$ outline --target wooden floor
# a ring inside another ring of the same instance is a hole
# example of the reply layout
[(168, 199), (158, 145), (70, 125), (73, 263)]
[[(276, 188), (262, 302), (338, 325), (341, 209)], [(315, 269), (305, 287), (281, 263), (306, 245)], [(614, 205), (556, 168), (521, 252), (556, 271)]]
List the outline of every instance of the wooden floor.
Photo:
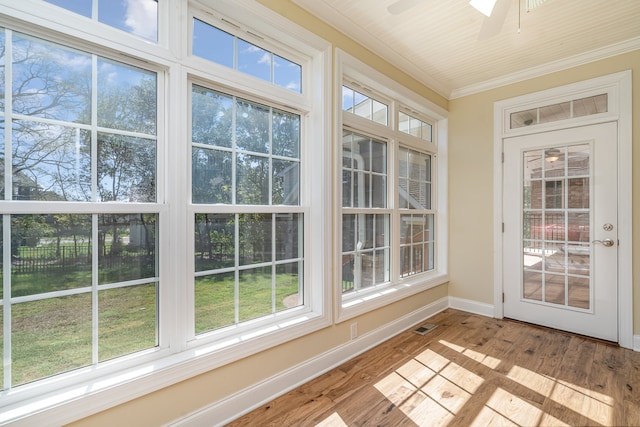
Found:
[(640, 353), (582, 337), (507, 320), (498, 320), (449, 309), (427, 320), (439, 326), (424, 336), (407, 331), (369, 351), (234, 421), (230, 426), (536, 426), (640, 426)]

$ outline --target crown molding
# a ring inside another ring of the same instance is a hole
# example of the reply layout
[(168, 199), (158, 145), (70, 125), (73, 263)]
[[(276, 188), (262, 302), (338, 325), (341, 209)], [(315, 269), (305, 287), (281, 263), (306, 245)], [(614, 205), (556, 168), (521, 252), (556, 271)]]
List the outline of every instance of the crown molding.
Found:
[(323, 1), (309, 0), (291, 0), (291, 1), (319, 18), (388, 62), (448, 100), (455, 99), (557, 72), (629, 52), (640, 49), (640, 36), (631, 39), (541, 65), (462, 87), (455, 88), (429, 76), (423, 69), (399, 54), (383, 40), (368, 33)]
[(452, 90), (448, 98), (450, 100), (467, 96), (538, 77), (572, 68), (600, 60), (634, 51), (640, 49), (640, 37), (636, 37), (625, 41), (565, 58), (545, 64), (502, 76), (494, 79), (490, 79), (479, 83), (459, 88)]

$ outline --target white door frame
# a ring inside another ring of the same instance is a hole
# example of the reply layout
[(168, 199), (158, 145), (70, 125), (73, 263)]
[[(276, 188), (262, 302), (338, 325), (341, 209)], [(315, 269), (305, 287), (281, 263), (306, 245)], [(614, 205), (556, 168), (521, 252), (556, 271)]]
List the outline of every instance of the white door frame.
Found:
[[(632, 228), (632, 79), (630, 70), (500, 101), (494, 103), (494, 283), (494, 317), (503, 319), (503, 244), (502, 240), (503, 208), (502, 204), (503, 198), (503, 139), (507, 137), (526, 135), (540, 132), (614, 121), (618, 123), (618, 229), (619, 233), (618, 260), (618, 334), (620, 347), (634, 348), (633, 325)], [(595, 95), (608, 93), (608, 112), (519, 128), (510, 130), (510, 113)]]

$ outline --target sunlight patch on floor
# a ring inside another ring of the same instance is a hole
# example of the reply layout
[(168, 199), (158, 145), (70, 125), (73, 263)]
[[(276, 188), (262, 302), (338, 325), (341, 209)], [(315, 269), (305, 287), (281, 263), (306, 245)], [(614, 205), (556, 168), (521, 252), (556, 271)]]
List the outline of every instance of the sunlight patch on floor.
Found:
[(454, 344), (444, 340), (439, 340), (439, 343), (460, 353), (479, 363), (480, 363), (492, 369), (497, 368), (501, 362), (501, 360), (477, 351)]
[(509, 371), (506, 376), (513, 381), (533, 390), (537, 393), (541, 394), (548, 398), (556, 385), (555, 379), (542, 375), (525, 368), (515, 365)]
[(428, 348), (415, 358), (410, 360), (374, 385), (377, 390), (414, 422), (418, 425), (431, 425), (435, 422), (439, 425), (447, 425), (468, 401), (484, 380), (479, 376)]
[[(610, 425), (613, 418), (613, 406), (605, 401), (610, 401), (611, 397), (562, 381), (557, 381), (557, 384), (550, 396), (554, 401), (580, 414), (601, 425)], [(589, 396), (595, 393), (596, 396)]]
[(507, 419), (520, 426), (531, 425), (536, 425), (542, 416), (543, 412), (540, 408), (501, 388), (497, 388), (487, 401), (486, 406), (492, 409)]
[[(541, 402), (547, 399), (554, 402), (553, 407), (572, 412), (588, 419), (594, 424), (609, 425), (613, 418), (613, 398), (604, 394), (514, 365), (508, 371), (501, 381), (501, 388), (486, 382), (487, 387), (495, 387), (488, 399), (484, 393), (485, 402), (478, 402), (481, 407), (473, 420), (473, 425), (527, 425), (536, 424), (560, 426), (568, 424), (544, 411)], [(427, 349), (375, 384), (375, 388), (417, 425), (432, 424), (446, 425), (456, 417), (484, 384), (486, 379), (431, 349)], [(471, 361), (495, 370), (501, 364), (501, 360), (476, 351), (440, 339), (440, 344), (465, 356)], [(508, 391), (512, 386), (526, 388), (532, 400), (527, 397), (517, 396)]]
[(324, 420), (317, 424), (316, 423), (316, 427), (348, 427), (348, 426), (340, 416), (338, 413), (335, 412), (332, 414)]

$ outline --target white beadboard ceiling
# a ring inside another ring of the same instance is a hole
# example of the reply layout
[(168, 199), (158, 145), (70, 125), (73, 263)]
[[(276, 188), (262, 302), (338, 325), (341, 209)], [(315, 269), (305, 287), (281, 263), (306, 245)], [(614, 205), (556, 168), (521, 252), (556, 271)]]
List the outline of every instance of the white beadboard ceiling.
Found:
[(399, 14), (390, 14), (387, 8), (398, 0), (291, 0), (296, 4), (350, 37), (445, 97), (451, 99), (626, 52), (640, 49), (640, 0), (548, 0), (528, 13), (525, 9), (525, 0), (509, 0), (508, 11), (501, 30), (497, 35), (481, 40), (477, 38), (486, 17), (469, 5), (469, 0), (413, 0), (414, 6)]

